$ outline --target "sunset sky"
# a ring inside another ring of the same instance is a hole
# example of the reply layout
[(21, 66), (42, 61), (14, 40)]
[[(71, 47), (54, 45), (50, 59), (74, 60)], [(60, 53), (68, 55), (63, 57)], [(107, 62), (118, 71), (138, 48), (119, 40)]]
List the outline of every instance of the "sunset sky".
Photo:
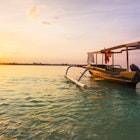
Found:
[(87, 56), (87, 52), (92, 51), (96, 51), (104, 48), (111, 47), (122, 44), (131, 42), (140, 41), (140, 0), (1, 0), (0, 9), (0, 62), (33, 63), (31, 62), (46, 63), (86, 63)]

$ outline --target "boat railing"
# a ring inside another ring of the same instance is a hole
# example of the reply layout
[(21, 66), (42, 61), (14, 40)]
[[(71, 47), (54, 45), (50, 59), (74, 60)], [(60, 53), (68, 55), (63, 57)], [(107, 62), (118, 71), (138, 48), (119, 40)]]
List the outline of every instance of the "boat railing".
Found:
[(66, 69), (65, 75), (67, 75), (70, 68), (75, 67), (85, 68), (85, 66), (83, 65), (70, 65), (69, 67), (68, 65), (67, 71)]
[(123, 71), (125, 71), (127, 70), (123, 68), (119, 65), (106, 65), (106, 67), (105, 68), (107, 73), (116, 74), (114, 75), (119, 74)]

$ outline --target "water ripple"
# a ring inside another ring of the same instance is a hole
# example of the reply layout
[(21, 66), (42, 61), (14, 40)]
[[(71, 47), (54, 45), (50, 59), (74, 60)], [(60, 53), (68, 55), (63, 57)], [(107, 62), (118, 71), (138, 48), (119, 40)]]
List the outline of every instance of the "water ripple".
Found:
[(46, 140), (93, 140), (132, 139), (130, 138), (137, 139), (140, 135), (139, 131), (140, 129), (140, 108), (139, 110), (140, 102), (140, 97), (134, 89), (126, 89), (121, 86), (117, 86), (112, 83), (107, 83), (103, 81), (98, 82), (92, 81), (88, 78), (87, 84), (92, 85), (89, 89), (83, 89), (79, 88), (72, 83), (67, 81), (63, 76), (65, 72), (66, 67), (38, 67), (40, 66), (32, 67), (22, 66), (8, 67), (9, 72), (7, 74), (7, 67), (3, 66), (1, 69), (0, 74), (7, 76), (2, 76), (2, 80), (0, 86), (0, 139), (5, 140), (39, 140), (37, 139)]

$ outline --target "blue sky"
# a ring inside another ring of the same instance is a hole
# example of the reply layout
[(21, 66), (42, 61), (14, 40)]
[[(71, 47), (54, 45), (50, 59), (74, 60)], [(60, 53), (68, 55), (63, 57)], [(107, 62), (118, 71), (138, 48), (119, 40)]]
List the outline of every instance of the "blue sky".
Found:
[(140, 39), (139, 24), (140, 26), (140, 7), (139, 9), (140, 1), (138, 0), (97, 0), (32, 0), (4, 0), (0, 6), (0, 39), (1, 37), (0, 45), (0, 62), (22, 62), (30, 63), (34, 62), (51, 63), (86, 63), (87, 56), (87, 52), (92, 51), (96, 51), (105, 48), (127, 43), (132, 42), (139, 41)]

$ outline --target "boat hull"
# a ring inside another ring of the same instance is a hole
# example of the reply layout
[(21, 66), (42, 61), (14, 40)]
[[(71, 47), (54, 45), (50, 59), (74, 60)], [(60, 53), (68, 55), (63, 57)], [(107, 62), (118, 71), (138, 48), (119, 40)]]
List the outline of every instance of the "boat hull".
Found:
[(104, 69), (105, 70), (101, 69), (103, 70), (99, 70), (95, 68), (91, 69), (93, 70), (89, 70), (89, 72), (93, 78), (95, 80), (100, 78), (102, 80), (106, 80), (115, 82), (126, 85), (127, 83), (127, 85), (131, 85), (135, 87), (136, 85), (137, 84), (133, 83), (133, 79), (135, 75), (135, 72), (121, 72), (118, 74), (109, 73), (109, 72)]

